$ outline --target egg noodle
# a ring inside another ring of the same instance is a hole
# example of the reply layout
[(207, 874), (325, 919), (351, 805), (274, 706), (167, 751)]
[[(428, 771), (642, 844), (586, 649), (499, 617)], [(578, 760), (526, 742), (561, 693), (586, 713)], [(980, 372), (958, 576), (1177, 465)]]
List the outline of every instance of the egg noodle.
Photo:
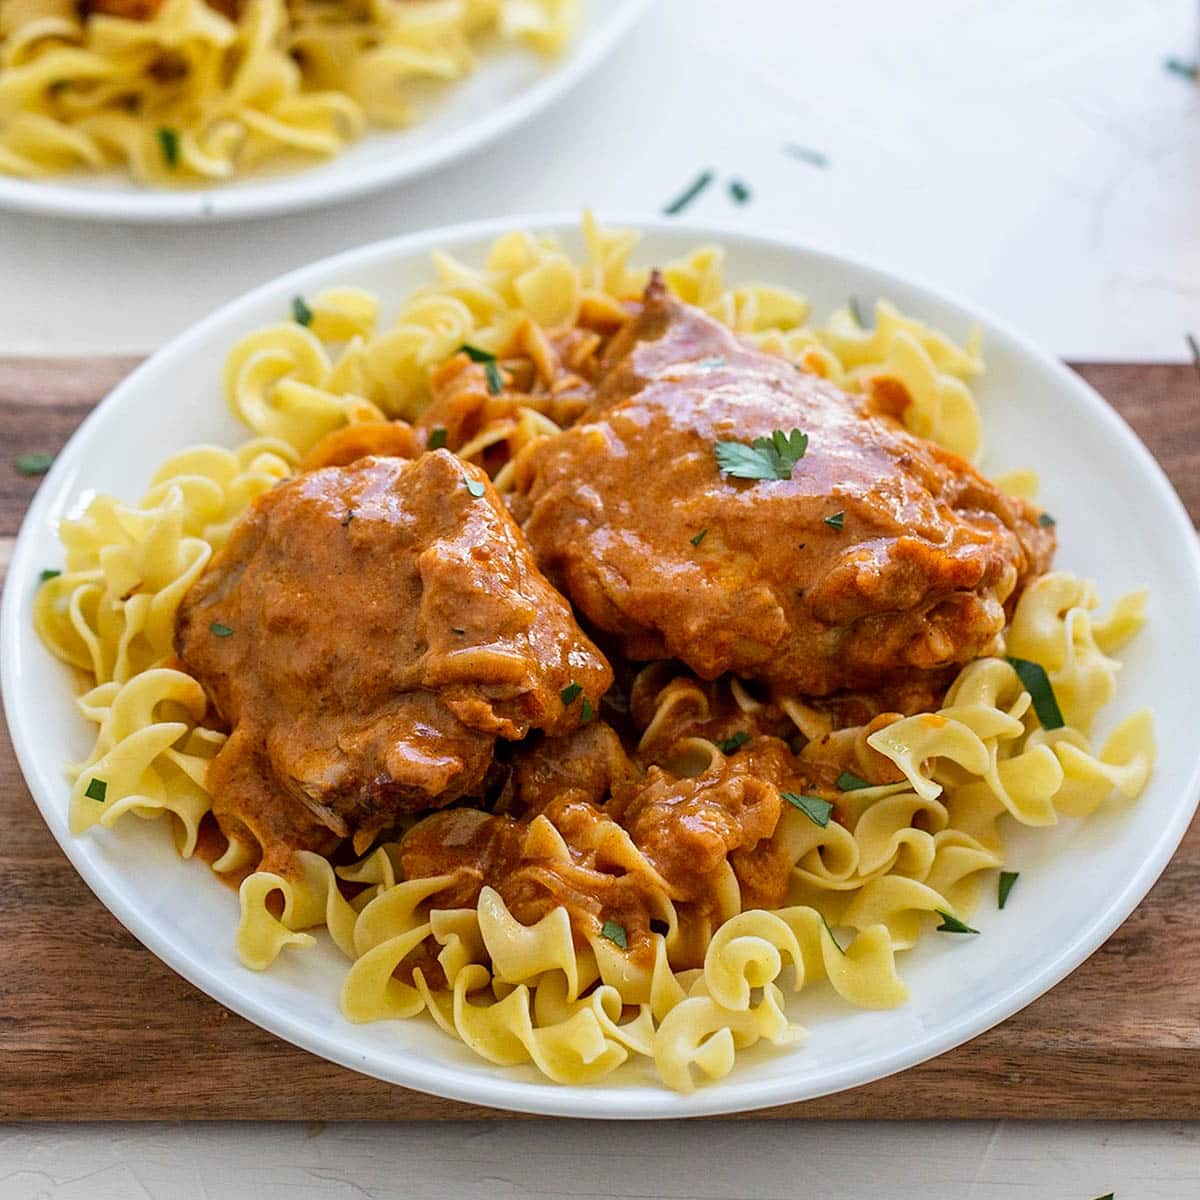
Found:
[[(301, 851), (289, 876), (254, 870), (258, 849), (230, 841), (212, 866), (241, 884), (237, 949), (247, 967), (267, 969), (284, 949), (311, 946), (322, 925), (348, 961), (341, 1011), (354, 1022), (413, 1017), (423, 1012), (490, 1063), (531, 1064), (560, 1084), (597, 1081), (631, 1058), (651, 1062), (663, 1084), (684, 1092), (730, 1072), (738, 1049), (762, 1040), (791, 1046), (805, 1035), (787, 1016), (784, 996), (824, 979), (850, 1005), (884, 1009), (906, 1000), (894, 957), (933, 927), (961, 932), (976, 907), (982, 883), (1004, 865), (1003, 818), (1040, 827), (1140, 794), (1156, 753), (1149, 712), (1128, 716), (1095, 745), (1092, 727), (1115, 692), (1116, 652), (1142, 625), (1145, 593), (1127, 594), (1102, 618), (1092, 584), (1059, 571), (1034, 581), (1021, 596), (1006, 636), (1006, 654), (1044, 667), (1065, 724), (1046, 729), (1019, 672), (1006, 657), (984, 658), (963, 668), (938, 711), (835, 731), (799, 699), (782, 702), (802, 736), (830, 741), (867, 779), (878, 754), (898, 767), (899, 782), (848, 791), (834, 821), (787, 805), (778, 831), (792, 866), (789, 904), (775, 911), (743, 910), (732, 867), (720, 887), (721, 922), (698, 928), (688, 907), (661, 893), (652, 961), (639, 966), (608, 936), (576, 937), (566, 908), (555, 908), (533, 926), (519, 924), (496, 891), (485, 887), (475, 908), (441, 910), (428, 903), (452, 877), (403, 879), (397, 843), (386, 842), (349, 867)], [(228, 403), (257, 436), (236, 449), (196, 446), (162, 464), (140, 504), (102, 495), (61, 527), (66, 566), (38, 591), (34, 619), (46, 645), (92, 681), (78, 707), (99, 730), (91, 755), (71, 769), (70, 825), (76, 834), (131, 814), (171, 826), (180, 855), (194, 854), (209, 805), (205, 770), (226, 736), (208, 727), (201, 684), (172, 665), (173, 623), (179, 601), (252, 499), (288, 476), (319, 437), (347, 423), (419, 415), (430, 400), (429, 375), (466, 342), (494, 351), (511, 378), (564, 371), (544, 362), (548, 337), (637, 296), (646, 273), (629, 265), (637, 234), (604, 229), (585, 217), (586, 257), (575, 263), (553, 239), (513, 232), (495, 242), (482, 268), (436, 253), (433, 281), (411, 294), (385, 329), (372, 294), (342, 287), (302, 301), (306, 325), (291, 321), (254, 331), (231, 350), (224, 375)], [(980, 425), (966, 381), (982, 370), (977, 337), (965, 348), (880, 300), (868, 329), (847, 308), (812, 326), (804, 298), (780, 287), (725, 282), (720, 249), (706, 246), (664, 269), (670, 287), (748, 338), (849, 389), (903, 389), (908, 427), (972, 458), (980, 449)], [(643, 741), (653, 741), (680, 711), (704, 712), (711, 691), (666, 664), (655, 664), (636, 684), (653, 702)], [(508, 457), (556, 428), (537, 407), (519, 408), (463, 453), (473, 460), (504, 442)], [(622, 826), (602, 817), (597, 836), (606, 869), (654, 874)], [(555, 825), (539, 815), (525, 829), (527, 849), (570, 866), (571, 853)], [(419, 951), (438, 961), (446, 986), (433, 987), (419, 968), (406, 983), (396, 970)], [(687, 748), (704, 765), (718, 763), (729, 748), (695, 737)], [(747, 714), (760, 702), (734, 680), (731, 694)], [(701, 939), (700, 970), (674, 967)], [(1013, 486), (1035, 486), (1026, 472)]]
[(4, 0), (0, 5), (0, 172), (33, 178), (80, 168), (98, 170), (121, 164), (140, 182), (153, 185), (227, 180), (272, 159), (334, 155), (371, 126), (403, 127), (417, 119), (419, 97), (432, 85), (460, 80), (473, 69), (477, 47), (486, 41), (520, 42), (549, 55), (562, 50), (577, 24), (577, 0), (265, 0), (104, 0), (82, 8), (73, 0)]

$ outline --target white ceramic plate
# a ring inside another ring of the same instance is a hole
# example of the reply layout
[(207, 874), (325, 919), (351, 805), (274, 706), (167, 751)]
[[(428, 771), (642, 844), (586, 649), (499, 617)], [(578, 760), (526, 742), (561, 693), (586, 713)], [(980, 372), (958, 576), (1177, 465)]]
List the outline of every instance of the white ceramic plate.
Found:
[(483, 52), (473, 74), (443, 89), (432, 90), (421, 106), (422, 119), (405, 131), (372, 131), (332, 159), (301, 161), (297, 167), (259, 171), (225, 184), (173, 189), (148, 189), (115, 172), (101, 175), (83, 173), (40, 180), (26, 180), (0, 175), (0, 207), (67, 217), (113, 221), (172, 223), (264, 216), (315, 207), (375, 191), (424, 174), (460, 158), (498, 138), (560, 98), (615, 46), (650, 0), (582, 0), (579, 28), (563, 54), (551, 59), (517, 46)]
[[(989, 371), (977, 389), (989, 445), (985, 467), (994, 472), (1028, 464), (1041, 473), (1045, 505), (1059, 518), (1060, 565), (1097, 579), (1106, 598), (1143, 583), (1152, 587), (1149, 624), (1128, 650), (1112, 717), (1153, 705), (1161, 757), (1142, 799), (1048, 830), (1009, 829), (1010, 861), (1022, 878), (1003, 914), (987, 895), (974, 921), (982, 935), (967, 939), (929, 935), (899, 962), (912, 994), (907, 1006), (888, 1012), (855, 1012), (818, 987), (794, 1000), (792, 1012), (812, 1030), (807, 1046), (784, 1052), (765, 1047), (746, 1054), (727, 1080), (682, 1097), (657, 1086), (648, 1069), (626, 1069), (597, 1086), (567, 1088), (546, 1083), (531, 1069), (498, 1069), (476, 1058), (425, 1020), (354, 1026), (337, 1010), (344, 960), (326, 940), (313, 951), (286, 952), (274, 969), (259, 975), (240, 966), (232, 947), (238, 899), (201, 864), (178, 861), (163, 828), (133, 821), (77, 839), (68, 834), (63, 762), (83, 757), (92, 735), (74, 709), (69, 676), (31, 631), (31, 604), (40, 568), (61, 563), (56, 522), (100, 489), (135, 499), (162, 458), (196, 440), (233, 444), (247, 435), (226, 412), (219, 378), (226, 350), (246, 331), (286, 315), (291, 296), (342, 283), (372, 288), (393, 305), (428, 274), (428, 252), (438, 246), (478, 261), (492, 237), (519, 223), (505, 219), (403, 238), (344, 254), (281, 278), (212, 315), (141, 366), (94, 411), (63, 451), (32, 504), (14, 551), (0, 622), (0, 656), (6, 709), (21, 766), (49, 828), (102, 902), (154, 953), (222, 1004), (312, 1052), (385, 1080), (474, 1103), (556, 1115), (647, 1118), (721, 1113), (801, 1100), (862, 1084), (944, 1052), (1013, 1014), (1072, 971), (1124, 920), (1164, 868), (1195, 810), (1200, 776), (1190, 689), (1200, 674), (1200, 555), (1189, 519), (1158, 465), (1120, 418), (1076, 376), (996, 321), (964, 305), (854, 262), (776, 238), (647, 219), (638, 262), (661, 263), (706, 240), (724, 243), (730, 280), (764, 279), (803, 290), (822, 313), (852, 294), (866, 301), (882, 295), (958, 336), (980, 323)], [(576, 253), (581, 250), (574, 219), (534, 218), (525, 227), (557, 230)]]

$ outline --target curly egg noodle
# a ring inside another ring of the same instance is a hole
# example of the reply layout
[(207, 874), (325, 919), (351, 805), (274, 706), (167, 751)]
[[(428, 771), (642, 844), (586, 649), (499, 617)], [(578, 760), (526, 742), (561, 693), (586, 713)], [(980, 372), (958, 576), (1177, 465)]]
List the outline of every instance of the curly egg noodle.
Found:
[(482, 39), (520, 42), (548, 55), (562, 50), (577, 24), (577, 0), (229, 0), (98, 0), (81, 6), (74, 0), (4, 0), (0, 7), (0, 172), (34, 178), (80, 168), (98, 170), (122, 164), (138, 181), (153, 185), (227, 180), (271, 160), (334, 155), (372, 126), (400, 128), (418, 119), (421, 94), (431, 86), (459, 80), (471, 72)]
[[(341, 1011), (355, 1023), (428, 1016), (490, 1063), (529, 1064), (560, 1084), (596, 1081), (632, 1058), (652, 1064), (663, 1083), (682, 1092), (730, 1072), (738, 1050), (760, 1041), (792, 1046), (805, 1036), (786, 1014), (786, 996), (824, 980), (850, 1005), (881, 1009), (905, 1002), (894, 956), (934, 927), (960, 931), (976, 909), (982, 882), (1004, 866), (1003, 819), (1043, 827), (1140, 793), (1153, 766), (1154, 742), (1149, 712), (1128, 716), (1097, 743), (1092, 729), (1116, 690), (1117, 651), (1142, 625), (1145, 593), (1126, 595), (1103, 617), (1092, 584), (1059, 571), (1037, 579), (1023, 592), (1006, 635), (1006, 653), (1044, 667), (1065, 723), (1045, 728), (1019, 673), (1006, 657), (983, 658), (963, 668), (938, 711), (833, 731), (799, 698), (781, 701), (803, 737), (822, 737), (860, 777), (826, 823), (788, 804), (775, 835), (792, 866), (789, 904), (775, 911), (743, 910), (737, 876), (727, 871), (715, 924), (661, 890), (651, 958), (636, 960), (611, 936), (578, 933), (561, 906), (531, 926), (518, 923), (497, 891), (485, 887), (473, 909), (431, 906), (453, 877), (403, 878), (397, 841), (386, 841), (349, 866), (303, 851), (289, 874), (255, 870), (257, 848), (230, 841), (211, 865), (240, 885), (239, 953), (247, 966), (265, 970), (285, 949), (311, 946), (322, 926), (348, 961)], [(554, 240), (515, 232), (496, 241), (481, 269), (436, 253), (434, 280), (405, 299), (393, 324), (381, 328), (375, 296), (344, 288), (306, 299), (307, 325), (291, 321), (252, 332), (231, 350), (224, 375), (228, 403), (257, 436), (236, 449), (196, 446), (162, 464), (140, 504), (98, 495), (81, 517), (62, 522), (66, 566), (38, 592), (34, 617), (45, 644), (93, 682), (78, 707), (99, 730), (91, 755), (71, 769), (70, 825), (76, 834), (132, 815), (171, 826), (180, 855), (196, 853), (209, 804), (205, 770), (226, 735), (208, 727), (206, 696), (197, 681), (171, 664), (173, 617), (181, 598), (251, 500), (294, 472), (305, 452), (332, 429), (385, 416), (417, 417), (430, 402), (430, 375), (465, 343), (496, 353), (511, 406), (460, 450), (474, 462), (511, 463), (531, 441), (554, 434), (553, 402), (568, 403), (578, 380), (572, 367), (595, 351), (594, 330), (638, 293), (646, 273), (628, 265), (636, 234), (602, 228), (585, 219), (586, 258), (574, 263)], [(664, 269), (671, 289), (753, 341), (849, 388), (903, 400), (909, 427), (972, 458), (980, 450), (980, 426), (967, 382), (982, 369), (976, 338), (967, 348), (881, 301), (869, 330), (847, 308), (812, 326), (804, 298), (780, 287), (725, 282), (719, 249), (710, 246)], [(710, 703), (711, 687), (657, 663), (636, 684), (653, 702), (642, 743)], [(621, 825), (603, 817), (596, 835), (605, 869), (655, 875)], [(543, 814), (523, 834), (541, 860), (573, 864), (568, 844)], [(711, 766), (738, 747), (693, 737), (688, 754)], [(735, 680), (730, 694), (746, 715), (762, 703)], [(863, 786), (885, 759), (896, 782)], [(437, 962), (440, 978), (402, 965)], [(1026, 472), (1013, 486), (1035, 486)]]

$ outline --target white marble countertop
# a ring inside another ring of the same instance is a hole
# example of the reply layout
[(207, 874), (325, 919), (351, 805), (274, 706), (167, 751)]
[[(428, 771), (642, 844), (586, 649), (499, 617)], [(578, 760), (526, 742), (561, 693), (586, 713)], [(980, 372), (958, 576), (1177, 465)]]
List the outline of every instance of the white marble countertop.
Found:
[[(406, 189), (314, 214), (203, 228), (121, 228), (0, 214), (0, 353), (147, 352), (226, 299), (278, 273), (323, 255), (396, 233), (486, 215), (540, 211), (657, 212), (704, 168), (718, 177), (688, 211), (697, 218), (776, 228), (946, 288), (997, 312), (1066, 358), (1182, 360), (1185, 330), (1200, 332), (1200, 90), (1162, 68), (1167, 55), (1196, 55), (1196, 0), (863, 0), (841, 5), (802, 0), (659, 0), (636, 34), (563, 104), (483, 154)], [(1178, 1200), (1200, 1196), (1200, 1127), (1168, 1124), (953, 1124), (950, 1112), (923, 1124), (756, 1122), (595, 1126), (560, 1122), (397, 1126), (13, 1126), (0, 1130), (0, 1200), (216, 1200), (228, 1197), (642, 1197), (916, 1197), (947, 1200)], [(821, 152), (829, 163), (816, 167), (782, 152), (789, 142)], [(728, 194), (730, 180), (744, 181), (753, 198), (740, 206)]]
[[(1200, 89), (1163, 69), (1163, 58), (1196, 50), (1196, 0), (913, 0), (861, 0), (845, 5), (795, 0), (658, 0), (633, 37), (558, 107), (474, 158), (402, 190), (308, 214), (194, 228), (123, 227), (0, 214), (0, 351), (111, 353), (148, 350), (249, 287), (318, 257), (395, 234), (482, 216), (552, 211), (657, 212), (705, 168), (718, 178), (688, 209), (687, 216), (782, 230), (950, 290), (997, 312), (1065, 358), (1176, 359), (1185, 355), (1184, 329), (1200, 327)], [(816, 167), (783, 153), (789, 143), (827, 155), (828, 167)], [(738, 206), (727, 193), (735, 177), (750, 187), (752, 199)]]

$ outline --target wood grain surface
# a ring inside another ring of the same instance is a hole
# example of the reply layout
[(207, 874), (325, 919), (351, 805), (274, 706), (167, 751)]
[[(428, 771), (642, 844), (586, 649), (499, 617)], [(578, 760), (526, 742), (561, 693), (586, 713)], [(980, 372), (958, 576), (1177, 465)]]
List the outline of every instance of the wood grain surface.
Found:
[[(0, 740), (0, 1120), (187, 1119), (403, 1120), (509, 1116), (396, 1088), (337, 1067), (277, 1039), (222, 1008), (158, 961), (109, 914), (77, 876), (42, 823), (20, 775), (5, 729)], [(987, 1117), (1100, 1118), (1200, 1118), (1200, 824), (1194, 824), (1164, 876), (1123, 927), (1072, 976), (1020, 1014), (961, 1048), (900, 1075), (836, 1096), (766, 1111), (767, 1116), (871, 1118)], [(15, 534), (38, 481), (19, 476), (12, 463), (20, 453), (56, 451), (100, 397), (135, 364), (132, 359), (0, 359), (0, 568), (6, 568)], [(1126, 418), (1164, 465), (1195, 521), (1200, 518), (1200, 378), (1191, 366), (1091, 364), (1076, 367)]]

